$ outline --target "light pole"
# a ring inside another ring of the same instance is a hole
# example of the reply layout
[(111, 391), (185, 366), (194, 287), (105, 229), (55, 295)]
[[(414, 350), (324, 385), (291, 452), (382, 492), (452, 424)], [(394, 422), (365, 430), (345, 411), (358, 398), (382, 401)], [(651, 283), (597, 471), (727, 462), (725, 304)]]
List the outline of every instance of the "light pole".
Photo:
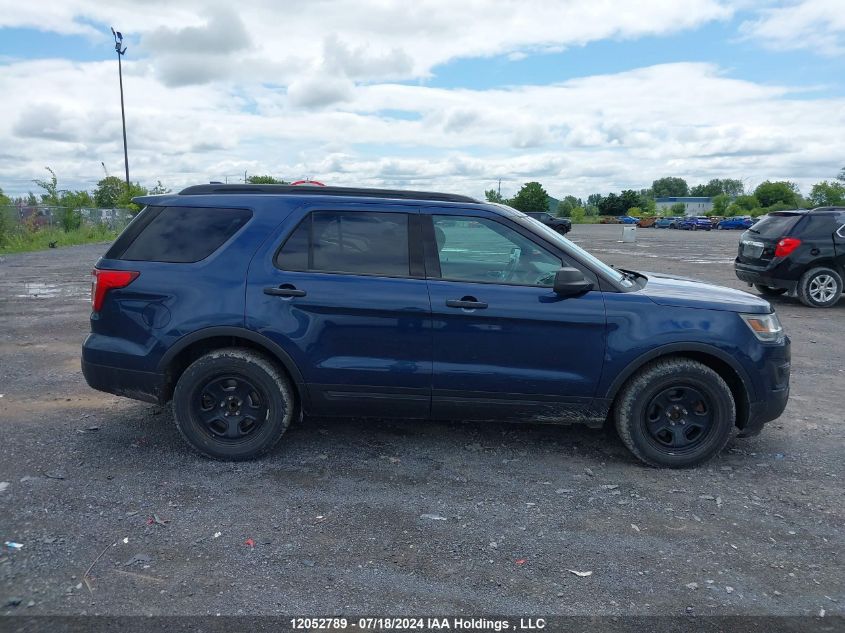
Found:
[(122, 46), (123, 37), (120, 31), (116, 31), (111, 27), (115, 42), (115, 50), (118, 56), (121, 106), (123, 137), (125, 172), (125, 176), (127, 191), (129, 191), (130, 186), (128, 160), (128, 156), (125, 119), (124, 100), (122, 78), (122, 67), (121, 58), (126, 52), (127, 48)]

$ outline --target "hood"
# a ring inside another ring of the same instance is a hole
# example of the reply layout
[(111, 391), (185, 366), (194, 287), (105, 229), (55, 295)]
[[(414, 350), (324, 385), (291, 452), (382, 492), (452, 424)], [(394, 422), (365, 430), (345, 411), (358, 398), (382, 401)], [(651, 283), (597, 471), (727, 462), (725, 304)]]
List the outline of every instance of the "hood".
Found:
[(688, 278), (655, 273), (643, 273), (649, 280), (641, 292), (659, 305), (677, 307), (689, 307), (749, 313), (764, 314), (773, 311), (769, 302), (750, 293)]

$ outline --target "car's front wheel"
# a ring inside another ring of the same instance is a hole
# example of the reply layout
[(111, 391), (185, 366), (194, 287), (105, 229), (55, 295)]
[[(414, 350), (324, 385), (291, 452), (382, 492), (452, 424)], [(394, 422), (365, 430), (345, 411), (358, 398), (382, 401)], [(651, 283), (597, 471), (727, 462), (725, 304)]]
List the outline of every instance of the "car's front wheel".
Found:
[(812, 307), (830, 307), (837, 303), (843, 291), (843, 280), (841, 275), (835, 270), (825, 267), (817, 267), (806, 272), (799, 281), (797, 291), (798, 298), (806, 305)]
[(735, 403), (729, 387), (715, 371), (699, 362), (684, 358), (668, 358), (650, 363), (636, 373), (626, 384), (619, 395), (614, 410), (617, 431), (625, 446), (645, 464), (657, 467), (681, 468), (697, 465), (709, 459), (722, 450), (731, 437), (736, 419)]
[(173, 407), (176, 426), (189, 445), (202, 454), (215, 459), (240, 460), (255, 458), (271, 450), (279, 440), (291, 421), (295, 408), (292, 389), (286, 376), (266, 357), (249, 349), (239, 348), (226, 348), (211, 352), (199, 358), (186, 369), (178, 380), (173, 397)]

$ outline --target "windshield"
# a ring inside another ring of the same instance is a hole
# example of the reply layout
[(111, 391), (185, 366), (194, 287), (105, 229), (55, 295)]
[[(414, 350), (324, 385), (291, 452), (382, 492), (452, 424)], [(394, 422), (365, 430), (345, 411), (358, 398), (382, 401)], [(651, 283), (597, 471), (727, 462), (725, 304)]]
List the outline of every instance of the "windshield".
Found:
[(566, 252), (571, 253), (578, 259), (585, 262), (622, 286), (628, 288), (632, 287), (636, 284), (627, 276), (618, 270), (606, 264), (579, 246), (537, 220), (509, 207), (505, 207), (514, 213), (513, 219), (529, 228), (534, 232), (542, 235), (547, 241), (557, 244)]

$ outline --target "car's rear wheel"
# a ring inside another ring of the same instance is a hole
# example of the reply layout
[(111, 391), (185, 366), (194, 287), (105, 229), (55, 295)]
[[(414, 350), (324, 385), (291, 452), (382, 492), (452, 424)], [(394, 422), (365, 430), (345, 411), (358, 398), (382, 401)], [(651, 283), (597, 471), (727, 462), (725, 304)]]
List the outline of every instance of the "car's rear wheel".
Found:
[(257, 457), (271, 450), (279, 440), (291, 421), (294, 410), (293, 391), (287, 378), (270, 360), (258, 353), (244, 348), (225, 348), (208, 353), (191, 364), (180, 377), (173, 395), (173, 408), (177, 428), (190, 446), (203, 455), (216, 459), (243, 460)]
[(843, 280), (841, 275), (835, 270), (825, 267), (817, 267), (806, 272), (799, 281), (797, 291), (798, 298), (806, 305), (812, 307), (830, 307), (837, 303), (843, 291)]
[(732, 436), (736, 418), (735, 403), (729, 387), (715, 371), (699, 362), (683, 358), (671, 358), (651, 363), (640, 370), (628, 381), (618, 397), (614, 412), (618, 434), (628, 449), (645, 464), (657, 467), (681, 468), (697, 465), (709, 459), (722, 450)]
[(768, 286), (761, 284), (755, 284), (755, 288), (764, 296), (779, 296), (784, 294), (788, 290), (784, 288), (779, 288)]

